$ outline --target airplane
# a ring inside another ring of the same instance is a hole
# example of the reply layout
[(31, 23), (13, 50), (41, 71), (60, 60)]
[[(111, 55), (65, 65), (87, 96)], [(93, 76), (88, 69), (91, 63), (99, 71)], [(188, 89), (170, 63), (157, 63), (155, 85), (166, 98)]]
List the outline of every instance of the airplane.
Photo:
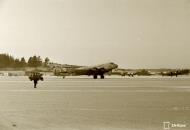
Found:
[(178, 72), (178, 71), (171, 71), (167, 72), (161, 72), (160, 74), (163, 76), (172, 76), (170, 77), (175, 76), (177, 77), (179, 75)]
[(116, 70), (112, 73), (117, 74), (118, 74), (122, 76), (125, 76), (134, 77), (135, 75), (140, 76), (147, 76), (154, 75), (149, 71), (144, 69), (140, 70), (130, 70), (122, 69), (118, 69)]
[(135, 74), (136, 76), (136, 73), (128, 73), (126, 74), (130, 77), (134, 77)]
[(115, 69), (108, 74), (111, 75), (118, 75), (123, 76), (127, 75), (127, 71), (124, 69), (118, 68), (116, 69)]
[(144, 69), (137, 71), (135, 74), (139, 76), (151, 76), (152, 75), (151, 72), (145, 69)]
[(188, 75), (189, 74), (189, 70), (188, 69), (185, 69), (181, 70), (176, 70), (164, 72), (159, 73), (163, 76), (172, 76), (170, 77), (175, 76), (177, 77), (179, 75)]
[(109, 72), (118, 67), (118, 65), (112, 62), (108, 62), (110, 63), (100, 64), (102, 65), (90, 66), (84, 66), (76, 68), (66, 68), (62, 70), (58, 70), (57, 72), (56, 68), (54, 72), (57, 76), (62, 76), (64, 77), (70, 75), (75, 76), (82, 75), (86, 75), (90, 76), (92, 75), (94, 79), (97, 79), (98, 78), (98, 74), (102, 80), (103, 78), (104, 80), (104, 74)]
[(114, 69), (110, 74), (111, 75), (116, 75), (125, 76), (134, 77), (135, 74), (136, 76), (136, 73), (134, 72), (128, 71), (127, 69), (117, 68), (118, 69)]

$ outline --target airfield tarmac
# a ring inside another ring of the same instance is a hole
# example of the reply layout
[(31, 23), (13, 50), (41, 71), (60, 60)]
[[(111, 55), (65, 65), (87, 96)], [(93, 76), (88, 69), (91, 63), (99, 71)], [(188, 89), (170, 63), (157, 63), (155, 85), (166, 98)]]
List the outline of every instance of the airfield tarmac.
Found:
[(185, 124), (186, 126), (182, 128), (170, 128), (174, 130), (190, 130), (190, 77), (177, 77), (172, 78), (168, 77), (152, 77), (154, 78), (140, 77), (131, 78), (125, 77), (109, 77), (103, 80), (99, 79), (95, 80), (87, 77), (75, 78), (70, 77), (65, 79), (54, 77), (45, 77), (45, 81), (39, 82), (37, 90), (33, 88), (33, 83), (27, 79), (29, 77), (0, 77), (0, 130), (163, 130), (163, 122), (169, 122), (175, 124)]

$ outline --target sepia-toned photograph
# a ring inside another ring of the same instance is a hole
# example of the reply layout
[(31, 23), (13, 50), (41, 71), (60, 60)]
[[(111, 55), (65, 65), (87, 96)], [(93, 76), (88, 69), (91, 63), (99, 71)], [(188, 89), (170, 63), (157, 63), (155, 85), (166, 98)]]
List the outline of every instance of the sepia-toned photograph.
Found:
[(190, 130), (190, 0), (0, 0), (0, 130)]

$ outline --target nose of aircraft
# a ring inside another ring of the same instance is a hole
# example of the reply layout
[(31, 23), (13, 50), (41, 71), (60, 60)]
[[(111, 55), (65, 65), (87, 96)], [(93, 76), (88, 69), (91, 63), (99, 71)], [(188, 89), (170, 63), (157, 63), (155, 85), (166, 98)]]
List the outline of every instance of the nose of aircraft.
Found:
[(117, 68), (118, 66), (118, 65), (112, 62), (108, 64), (111, 64), (109, 66), (113, 69)]
[(113, 63), (112, 62), (113, 68), (117, 68), (119, 66), (117, 64)]
[(117, 67), (118, 69), (118, 65), (116, 64), (114, 64), (116, 69)]

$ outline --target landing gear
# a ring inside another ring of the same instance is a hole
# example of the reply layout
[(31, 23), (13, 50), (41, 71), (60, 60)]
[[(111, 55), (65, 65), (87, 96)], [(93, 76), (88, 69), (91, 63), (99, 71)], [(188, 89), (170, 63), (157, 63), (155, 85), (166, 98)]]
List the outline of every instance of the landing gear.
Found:
[(93, 78), (96, 79), (97, 79), (97, 75), (93, 75)]
[(100, 76), (101, 79), (104, 79), (104, 75), (102, 73)]
[[(98, 78), (98, 75), (93, 75), (93, 78), (96, 79)], [(101, 74), (100, 77), (102, 79), (104, 79), (105, 78), (103, 74)]]

